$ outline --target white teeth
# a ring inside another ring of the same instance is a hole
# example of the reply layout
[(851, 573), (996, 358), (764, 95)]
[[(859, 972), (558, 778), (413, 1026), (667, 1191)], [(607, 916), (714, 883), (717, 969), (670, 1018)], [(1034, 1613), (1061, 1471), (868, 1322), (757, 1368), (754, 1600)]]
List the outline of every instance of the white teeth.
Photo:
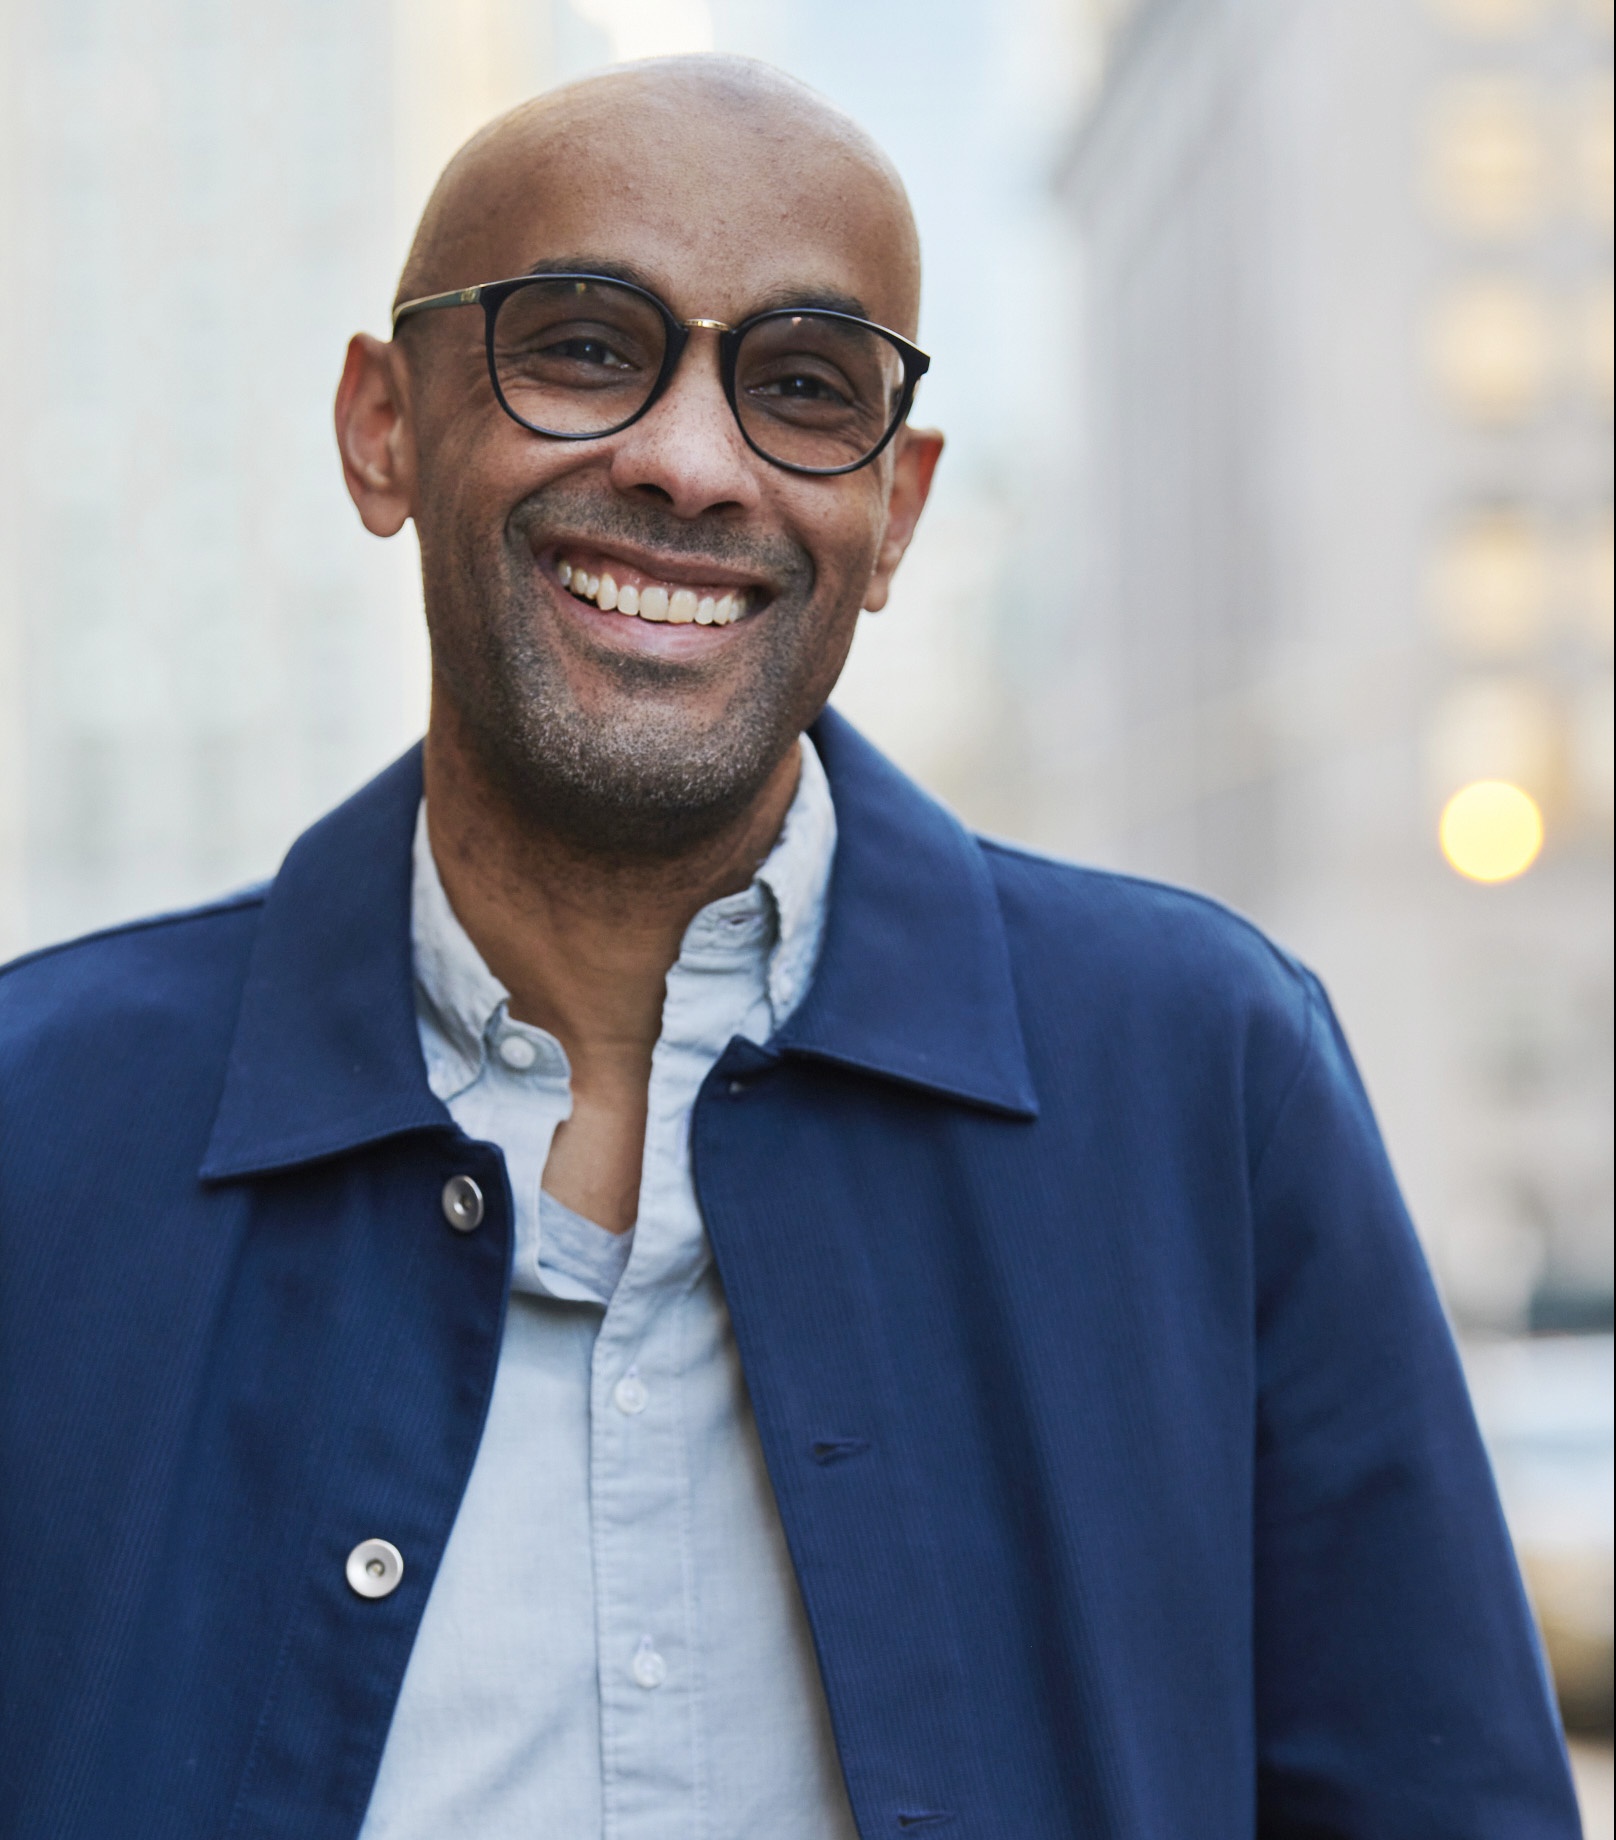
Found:
[(576, 596), (595, 602), (604, 610), (612, 610), (657, 623), (727, 625), (744, 616), (749, 598), (746, 589), (717, 596), (700, 594), (688, 588), (669, 589), (661, 586), (636, 587), (631, 584), (620, 585), (612, 574), (589, 574), (583, 567), (559, 560), (556, 565), (557, 579)]

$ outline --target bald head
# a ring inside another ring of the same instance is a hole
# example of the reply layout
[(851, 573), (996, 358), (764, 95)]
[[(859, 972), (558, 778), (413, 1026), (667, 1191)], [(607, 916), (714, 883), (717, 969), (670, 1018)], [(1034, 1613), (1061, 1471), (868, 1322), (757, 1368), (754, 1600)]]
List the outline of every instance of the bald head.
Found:
[[(730, 56), (702, 55), (652, 60), (611, 70), (532, 98), (482, 129), (450, 161), (427, 204), (400, 281), (399, 301), (524, 271), (536, 261), (560, 254), (616, 259), (604, 240), (606, 220), (660, 237), (697, 238), (719, 263), (715, 282), (734, 271), (739, 245), (791, 270), (794, 251), (809, 268), (827, 243), (878, 253), (869, 315), (912, 337), (918, 320), (920, 272), (918, 236), (904, 186), (890, 160), (856, 123), (807, 86), (758, 61)], [(567, 205), (580, 188), (605, 210), (599, 230)], [(709, 304), (689, 309), (702, 317), (725, 317)]]

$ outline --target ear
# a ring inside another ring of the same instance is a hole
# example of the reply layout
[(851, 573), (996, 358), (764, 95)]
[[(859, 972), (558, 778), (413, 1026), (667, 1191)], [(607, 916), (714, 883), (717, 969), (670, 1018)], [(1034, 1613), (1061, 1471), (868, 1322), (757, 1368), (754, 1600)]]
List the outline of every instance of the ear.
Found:
[(907, 549), (930, 492), (933, 476), (944, 445), (944, 437), (937, 431), (912, 428), (905, 425), (894, 439), (894, 463), (883, 536), (863, 605), (871, 612), (880, 611), (887, 601), (893, 576)]
[(409, 411), (407, 372), (399, 346), (357, 333), (349, 342), (335, 403), (335, 428), (347, 487), (367, 531), (384, 538), (395, 534), (415, 511), (416, 457)]

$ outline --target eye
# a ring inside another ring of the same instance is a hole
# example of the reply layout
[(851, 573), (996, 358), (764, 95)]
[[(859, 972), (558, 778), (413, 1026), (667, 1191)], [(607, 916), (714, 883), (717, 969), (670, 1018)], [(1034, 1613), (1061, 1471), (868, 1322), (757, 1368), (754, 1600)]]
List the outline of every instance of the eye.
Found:
[(838, 396), (822, 379), (802, 373), (798, 373), (777, 379), (762, 387), (762, 393), (818, 401), (834, 399)]
[(776, 364), (771, 374), (753, 378), (745, 387), (746, 396), (761, 397), (780, 407), (823, 408), (849, 408), (855, 398), (846, 386), (827, 376), (820, 367), (813, 370), (793, 370), (789, 364)]
[(584, 336), (576, 336), (550, 341), (539, 349), (543, 356), (567, 361), (581, 366), (615, 370), (628, 370), (634, 368), (629, 360), (602, 339)]
[(789, 377), (780, 377), (761, 387), (763, 396), (791, 397), (800, 403), (845, 403), (846, 397), (827, 383), (823, 377), (811, 377), (803, 371)]

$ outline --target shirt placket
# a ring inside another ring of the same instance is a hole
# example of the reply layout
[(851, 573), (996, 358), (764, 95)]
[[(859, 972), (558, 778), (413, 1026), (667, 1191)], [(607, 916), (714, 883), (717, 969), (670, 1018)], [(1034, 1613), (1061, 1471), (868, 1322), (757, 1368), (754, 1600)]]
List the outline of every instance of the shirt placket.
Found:
[[(770, 861), (752, 889), (709, 906), (692, 922), (668, 981), (661, 1035), (653, 1055), (640, 1203), (627, 1266), (589, 1346), (554, 1393), (555, 1411), (533, 1411), (538, 1379), (549, 1376), (548, 1344), (528, 1335), (502, 1352), (536, 1440), (523, 1456), (520, 1430), (481, 1464), (540, 1464), (551, 1488), (588, 1510), (569, 1579), (545, 1553), (558, 1534), (549, 1512), (523, 1521), (532, 1534), (523, 1556), (538, 1558), (524, 1591), (545, 1613), (510, 1642), (478, 1644), (480, 1617), (510, 1633), (512, 1606), (500, 1600), (499, 1539), (461, 1539), (459, 1590), (440, 1601), (459, 1618), (426, 1689), (405, 1687), (405, 1720), (388, 1764), (399, 1784), (388, 1808), (415, 1810), (409, 1832), (447, 1831), (417, 1792), (436, 1767), (430, 1735), (456, 1702), (453, 1667), (476, 1667), (489, 1655), (515, 1670), (507, 1697), (515, 1706), (479, 1782), (493, 1828), (518, 1807), (570, 1810), (557, 1830), (641, 1840), (727, 1840), (765, 1781), (777, 1795), (780, 1765), (792, 1772), (806, 1745), (788, 1732), (779, 1758), (772, 1753), (771, 1694), (791, 1690), (756, 1674), (754, 1617), (734, 1606), (778, 1588), (775, 1550), (762, 1551), (735, 1489), (736, 1437), (749, 1435), (744, 1398), (736, 1405), (733, 1342), (690, 1177), (688, 1131), (696, 1091), (734, 1034), (765, 1041), (813, 960), (806, 945), (774, 962), (781, 916), (794, 908), (790, 863)], [(515, 1205), (513, 1288), (537, 1299), (513, 1304), (513, 1321), (531, 1330), (568, 1295), (545, 1264), (539, 1193), (553, 1133), (571, 1111), (570, 1069), (554, 1037), (509, 1017), (506, 994), (459, 930), (431, 863), (422, 820), (417, 829), (416, 923), (422, 1035), (433, 1088), (468, 1135), (503, 1147)], [(598, 1701), (583, 1719), (557, 1720), (535, 1677), (594, 1678)], [(736, 1694), (760, 1714), (737, 1768)], [(522, 1779), (508, 1765), (530, 1730)], [(456, 1832), (479, 1829), (457, 1802)], [(500, 1515), (499, 1496), (484, 1490), (484, 1514)], [(453, 1582), (453, 1543), (439, 1588)], [(797, 854), (814, 844), (797, 824)], [(777, 1647), (803, 1639), (785, 1628)]]
[(689, 1054), (665, 1037), (654, 1053), (648, 1103), (646, 1162), (634, 1250), (597, 1337), (592, 1373), (591, 1490), (601, 1710), (604, 1829), (606, 1840), (695, 1840), (703, 1832), (699, 1668), (684, 1388), (683, 1306), (704, 1258), (698, 1225), (680, 1205), (678, 1157), (682, 1115), (688, 1111)]

